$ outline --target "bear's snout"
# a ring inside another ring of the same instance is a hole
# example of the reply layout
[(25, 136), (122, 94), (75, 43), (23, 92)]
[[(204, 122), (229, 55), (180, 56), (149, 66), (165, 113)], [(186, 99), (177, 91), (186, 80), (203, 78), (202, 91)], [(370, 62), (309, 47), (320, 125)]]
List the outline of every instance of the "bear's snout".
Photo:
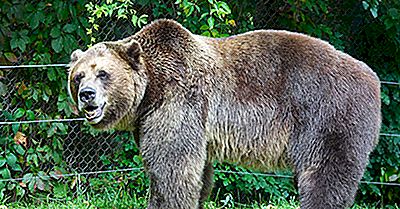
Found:
[(88, 104), (93, 101), (96, 96), (96, 90), (90, 87), (86, 87), (82, 89), (79, 93), (79, 99), (84, 103)]

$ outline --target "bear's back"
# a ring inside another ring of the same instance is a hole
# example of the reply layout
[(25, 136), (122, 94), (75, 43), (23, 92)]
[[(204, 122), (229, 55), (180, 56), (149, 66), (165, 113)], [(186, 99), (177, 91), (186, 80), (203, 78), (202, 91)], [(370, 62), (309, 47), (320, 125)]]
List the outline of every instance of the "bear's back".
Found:
[(291, 99), (301, 103), (308, 99), (327, 97), (341, 101), (358, 93), (368, 95), (378, 103), (380, 85), (378, 77), (367, 65), (336, 49), (326, 42), (306, 35), (286, 31), (260, 30), (220, 39), (203, 39), (214, 52), (214, 59), (206, 62), (216, 62), (216, 68), (205, 68), (211, 80), (216, 80), (211, 88), (221, 89), (233, 95), (238, 101), (247, 102), (255, 100), (269, 99), (286, 100)]
[[(206, 68), (207, 80), (211, 80), (206, 86), (208, 94), (208, 105), (209, 109), (206, 126), (210, 149), (209, 155), (219, 160), (226, 160), (258, 167), (278, 168), (287, 166), (287, 150), (291, 135), (295, 129), (303, 124), (315, 124), (316, 129), (345, 130), (349, 123), (362, 122), (359, 118), (380, 118), (380, 88), (378, 78), (368, 66), (344, 53), (339, 51), (324, 41), (301, 34), (284, 31), (260, 30), (220, 39), (200, 38), (213, 53), (214, 59), (207, 62), (214, 62), (215, 67)], [(259, 162), (249, 161), (245, 159), (259, 159)], [(246, 150), (245, 147), (252, 147), (252, 150)], [(229, 142), (232, 146), (223, 146)]]

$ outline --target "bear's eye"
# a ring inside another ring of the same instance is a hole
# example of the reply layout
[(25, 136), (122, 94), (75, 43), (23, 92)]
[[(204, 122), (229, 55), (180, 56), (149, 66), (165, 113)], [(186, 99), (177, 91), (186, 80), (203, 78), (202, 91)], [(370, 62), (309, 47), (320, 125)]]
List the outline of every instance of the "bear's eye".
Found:
[(83, 73), (79, 73), (75, 75), (73, 79), (75, 84), (78, 85), (79, 85), (79, 84), (84, 76), (84, 74)]
[(108, 79), (109, 75), (108, 73), (103, 70), (100, 70), (97, 75), (97, 77), (101, 79), (101, 80), (105, 80)]

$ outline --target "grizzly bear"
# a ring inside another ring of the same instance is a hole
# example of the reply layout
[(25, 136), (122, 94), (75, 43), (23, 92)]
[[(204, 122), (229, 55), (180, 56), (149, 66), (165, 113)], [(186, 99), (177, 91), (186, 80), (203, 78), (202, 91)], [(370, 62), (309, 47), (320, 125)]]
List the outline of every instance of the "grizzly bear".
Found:
[(381, 123), (380, 84), (378, 77), (367, 65), (336, 49), (324, 41), (294, 32), (271, 30), (259, 30), (224, 38), (212, 38), (195, 35), (173, 20), (158, 20), (148, 25), (132, 36), (119, 41), (98, 43), (86, 51), (76, 50), (71, 56), (69, 79), (69, 90), (71, 96), (90, 124), (97, 129), (131, 130), (139, 136), (139, 145), (146, 171), (150, 179), (150, 197), (147, 208), (178, 209), (201, 208), (211, 190), (213, 175), (213, 161), (233, 162), (246, 167), (261, 170), (292, 169), (294, 173), (299, 191), (299, 197), (302, 209), (337, 209), (351, 206), (360, 180), (368, 162), (369, 154), (377, 143)]

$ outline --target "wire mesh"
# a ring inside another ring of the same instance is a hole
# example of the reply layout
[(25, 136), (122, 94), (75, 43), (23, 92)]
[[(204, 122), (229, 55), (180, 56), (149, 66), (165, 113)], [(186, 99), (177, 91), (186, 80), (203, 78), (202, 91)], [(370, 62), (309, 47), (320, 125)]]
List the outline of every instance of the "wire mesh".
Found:
[[(102, 133), (94, 136), (89, 133), (82, 132), (82, 118), (74, 118), (69, 120), (61, 119), (49, 120), (45, 119), (32, 122), (28, 121), (19, 122), (30, 127), (25, 130), (32, 130), (32, 132), (20, 133), (25, 135), (27, 148), (35, 146), (33, 143), (37, 145), (42, 145), (48, 143), (53, 143), (55, 137), (47, 138), (42, 133), (38, 133), (37, 126), (49, 126), (53, 123), (58, 123), (65, 122), (68, 133), (60, 137), (62, 145), (62, 159), (66, 162), (68, 170), (72, 170), (78, 172), (85, 172), (102, 170), (106, 167), (102, 164), (101, 157), (108, 155), (120, 146), (121, 142), (113, 140), (118, 133)], [(11, 121), (5, 114), (14, 115), (18, 108), (22, 107), (26, 107), (22, 100), (15, 98), (20, 98), (20, 94), (19, 90), (25, 81), (32, 77), (37, 81), (46, 81), (46, 71), (42, 71), (33, 69), (28, 72), (26, 69), (5, 70), (1, 82), (5, 85), (6, 91), (2, 96), (0, 120), (3, 126), (9, 125), (19, 125), (18, 122)], [(39, 118), (43, 115), (52, 115), (53, 112), (57, 112), (56, 96), (50, 96), (47, 102), (40, 100), (32, 104), (30, 108), (35, 113), (35, 118)], [(15, 139), (16, 134), (8, 128), (1, 127), (0, 132), (0, 136), (10, 136)], [(54, 166), (55, 165), (41, 165), (42, 168)], [(36, 82), (32, 82), (33, 87)]]

